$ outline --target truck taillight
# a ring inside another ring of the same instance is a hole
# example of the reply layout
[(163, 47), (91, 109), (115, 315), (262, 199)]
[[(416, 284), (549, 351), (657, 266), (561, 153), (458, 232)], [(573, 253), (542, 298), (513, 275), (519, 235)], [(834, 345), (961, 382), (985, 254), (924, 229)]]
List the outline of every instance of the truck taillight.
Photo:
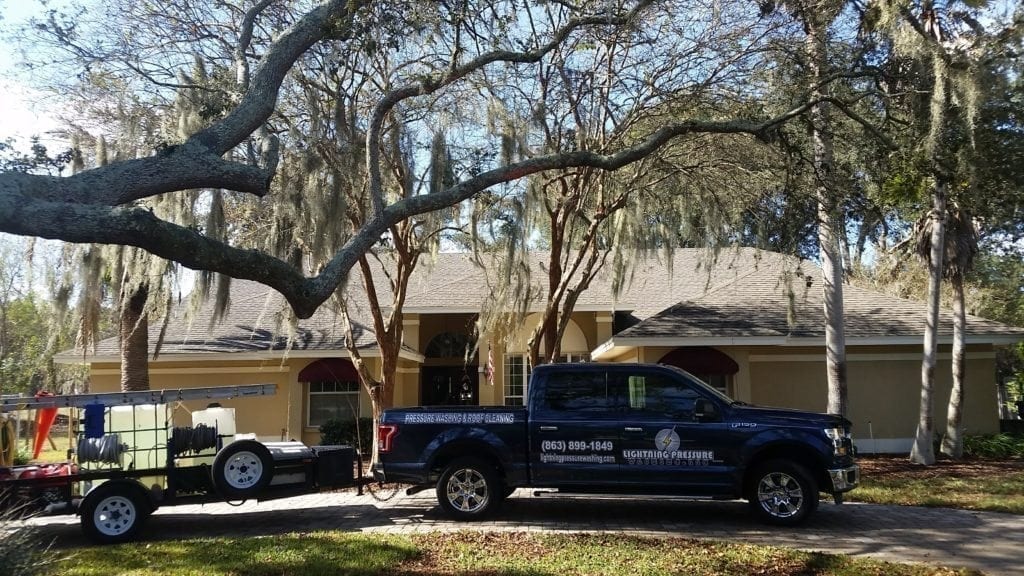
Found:
[(378, 426), (378, 453), (384, 453), (389, 452), (391, 448), (393, 438), (398, 434), (398, 426), (390, 424), (383, 424)]

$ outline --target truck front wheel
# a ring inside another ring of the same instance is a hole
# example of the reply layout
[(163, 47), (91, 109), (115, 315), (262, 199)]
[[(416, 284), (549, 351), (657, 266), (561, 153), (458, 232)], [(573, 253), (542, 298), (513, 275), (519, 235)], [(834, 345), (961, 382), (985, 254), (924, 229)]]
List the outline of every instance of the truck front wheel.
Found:
[(754, 471), (748, 491), (749, 502), (755, 514), (765, 522), (776, 525), (789, 526), (800, 524), (818, 507), (818, 487), (812, 475), (801, 465), (784, 460), (772, 460), (759, 465)]
[(501, 500), (504, 493), (497, 471), (486, 462), (476, 458), (459, 458), (446, 467), (437, 484), (437, 497), (441, 507), (448, 516), (460, 520), (476, 520), (484, 517), (494, 509)]

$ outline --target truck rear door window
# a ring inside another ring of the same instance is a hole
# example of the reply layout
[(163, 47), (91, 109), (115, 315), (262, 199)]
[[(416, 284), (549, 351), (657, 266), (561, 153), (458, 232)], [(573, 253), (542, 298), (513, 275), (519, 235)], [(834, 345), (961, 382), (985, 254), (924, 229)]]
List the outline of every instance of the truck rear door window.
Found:
[(610, 407), (607, 372), (590, 372), (582, 373), (556, 373), (551, 375), (546, 383), (544, 398), (544, 407), (549, 410), (559, 412), (607, 412)]

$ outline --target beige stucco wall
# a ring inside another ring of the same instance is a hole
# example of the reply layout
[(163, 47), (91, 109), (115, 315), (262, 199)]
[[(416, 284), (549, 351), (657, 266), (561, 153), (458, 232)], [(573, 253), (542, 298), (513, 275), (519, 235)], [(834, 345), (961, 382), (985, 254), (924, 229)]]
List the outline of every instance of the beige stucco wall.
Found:
[[(921, 352), (918, 346), (888, 347), (847, 347), (848, 383), (848, 416), (854, 424), (854, 434), (862, 451), (873, 451), (876, 447), (882, 452), (898, 438), (904, 443), (915, 434), (918, 418), (921, 378)], [(823, 351), (811, 349), (767, 349), (751, 355), (752, 403), (824, 411), (827, 406), (827, 392)], [(990, 346), (969, 347), (964, 408), (964, 427), (969, 434), (998, 432), (998, 416), (996, 407), (995, 358)], [(946, 425), (946, 411), (952, 383), (950, 353), (948, 346), (941, 348), (936, 372), (936, 387), (933, 394), (936, 432), (941, 433)]]

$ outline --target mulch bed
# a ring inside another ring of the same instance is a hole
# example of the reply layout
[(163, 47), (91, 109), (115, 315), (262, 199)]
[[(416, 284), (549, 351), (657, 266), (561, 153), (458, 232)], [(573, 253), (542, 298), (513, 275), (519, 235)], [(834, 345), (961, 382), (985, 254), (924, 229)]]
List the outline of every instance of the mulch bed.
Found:
[(1024, 459), (1012, 460), (968, 459), (958, 461), (939, 459), (934, 466), (923, 466), (911, 463), (906, 456), (872, 456), (857, 458), (864, 476), (880, 480), (889, 479), (918, 479), (936, 477), (972, 478), (1011, 473), (1024, 473)]

